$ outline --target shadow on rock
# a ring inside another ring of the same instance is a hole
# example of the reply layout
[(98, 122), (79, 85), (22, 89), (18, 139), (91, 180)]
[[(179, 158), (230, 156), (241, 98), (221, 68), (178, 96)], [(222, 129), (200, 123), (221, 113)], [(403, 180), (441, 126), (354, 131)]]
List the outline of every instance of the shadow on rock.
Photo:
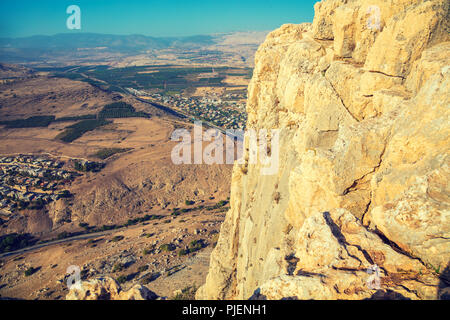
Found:
[(437, 293), (438, 299), (443, 300), (450, 300), (450, 263), (448, 263), (446, 268), (444, 270), (440, 275), (439, 277), (440, 281), (438, 287), (438, 291)]

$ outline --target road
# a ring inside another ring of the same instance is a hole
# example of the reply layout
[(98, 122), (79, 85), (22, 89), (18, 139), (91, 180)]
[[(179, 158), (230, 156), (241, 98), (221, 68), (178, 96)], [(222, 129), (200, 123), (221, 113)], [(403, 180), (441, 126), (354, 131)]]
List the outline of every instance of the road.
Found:
[(164, 111), (168, 112), (177, 116), (184, 119), (189, 118), (194, 119), (194, 121), (200, 121), (205, 124), (209, 127), (217, 130), (223, 134), (232, 137), (236, 137), (238, 140), (243, 141), (243, 136), (240, 135), (238, 131), (226, 130), (210, 122), (200, 119), (195, 118), (194, 116), (181, 110), (175, 109), (167, 105), (165, 105), (159, 102), (155, 102), (151, 100), (146, 100), (138, 97), (134, 95), (135, 98), (140, 101), (151, 105)]
[[(173, 115), (183, 119), (190, 118), (195, 120), (193, 121), (201, 121), (209, 127), (213, 128), (234, 139), (235, 138), (240, 141), (244, 141), (244, 136), (237, 131), (236, 132), (232, 131), (228, 131), (222, 128), (217, 126), (210, 122), (196, 118), (192, 115), (183, 111), (161, 103), (156, 101), (143, 99), (126, 89), (120, 86), (116, 85), (119, 88), (124, 92), (128, 92), (131, 95), (137, 100), (147, 104), (149, 104), (166, 112)], [(87, 79), (98, 81), (100, 80), (90, 77), (85, 74), (80, 74)], [(100, 88), (99, 88), (101, 91), (106, 91)]]
[(83, 234), (58, 240), (55, 240), (44, 243), (38, 244), (20, 249), (18, 250), (0, 254), (0, 258), (21, 254), (27, 252), (32, 251), (53, 245), (68, 242), (80, 240), (85, 240), (98, 237), (108, 235), (117, 232), (126, 228), (127, 227), (122, 227), (122, 228), (92, 233)]

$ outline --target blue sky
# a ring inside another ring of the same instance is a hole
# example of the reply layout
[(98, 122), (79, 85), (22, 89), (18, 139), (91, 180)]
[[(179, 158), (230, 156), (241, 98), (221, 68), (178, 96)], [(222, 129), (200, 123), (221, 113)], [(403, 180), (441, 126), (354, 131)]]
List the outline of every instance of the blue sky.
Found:
[[(59, 33), (76, 32), (85, 32), (115, 34), (140, 34), (152, 36), (182, 36), (237, 31), (259, 31), (272, 30), (285, 23), (292, 23), (311, 22), (314, 14), (313, 6), (316, 0), (207, 0), (125, 0), (82, 0), (78, 1), (54, 0), (0, 0), (0, 37), (22, 37), (34, 35), (51, 35)], [(67, 30), (66, 21), (69, 16), (65, 10), (70, 5), (78, 5), (81, 10), (81, 30)]]

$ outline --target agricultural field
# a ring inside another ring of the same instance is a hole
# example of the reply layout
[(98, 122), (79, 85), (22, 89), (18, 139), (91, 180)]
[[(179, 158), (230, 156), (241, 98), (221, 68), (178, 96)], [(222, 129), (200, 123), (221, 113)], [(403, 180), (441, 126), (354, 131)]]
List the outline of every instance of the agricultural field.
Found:
[(252, 68), (214, 67), (205, 67), (166, 65), (150, 65), (148, 66), (141, 66), (118, 68), (111, 68), (107, 66), (86, 66), (51, 68), (47, 67), (43, 68), (35, 68), (36, 71), (45, 72), (50, 72), (54, 77), (58, 77), (87, 82), (102, 89), (120, 92), (124, 92), (124, 88), (132, 88), (140, 90), (151, 90), (154, 92), (174, 94), (175, 93), (194, 91), (198, 88), (207, 87), (224, 87), (231, 88), (235, 87), (240, 88), (245, 87), (252, 75)]

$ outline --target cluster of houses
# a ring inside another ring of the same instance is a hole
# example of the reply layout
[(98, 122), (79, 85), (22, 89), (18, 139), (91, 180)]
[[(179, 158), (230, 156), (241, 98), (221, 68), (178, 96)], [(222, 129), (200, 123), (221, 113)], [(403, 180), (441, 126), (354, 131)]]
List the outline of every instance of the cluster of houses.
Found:
[(64, 163), (64, 162), (57, 160), (50, 159), (42, 156), (28, 155), (19, 155), (15, 156), (0, 156), (0, 163), (10, 164), (11, 163), (18, 163), (29, 164), (43, 167), (52, 168), (61, 168)]
[(157, 93), (151, 93), (141, 90), (137, 90), (130, 88), (126, 88), (133, 94), (139, 96), (145, 96), (163, 104), (177, 108), (187, 113), (205, 120), (225, 129), (245, 129), (247, 119), (247, 115), (245, 111), (245, 103), (241, 101), (244, 99), (243, 94), (233, 93), (228, 93), (222, 97), (214, 93), (209, 94), (202, 97), (184, 97), (179, 94), (171, 95), (164, 95)]
[(71, 181), (77, 174), (63, 169), (64, 162), (47, 158), (41, 156), (27, 155), (14, 156), (0, 157), (0, 210), (8, 212), (13, 212), (20, 202), (25, 203), (36, 202), (47, 203), (58, 199), (62, 196), (58, 191), (59, 187)]
[(61, 193), (42, 193), (36, 192), (22, 191), (5, 186), (0, 186), (0, 209), (7, 213), (12, 213), (15, 209), (19, 207), (20, 202), (24, 202), (26, 203), (42, 201), (42, 203), (48, 203), (57, 200), (61, 198)]

